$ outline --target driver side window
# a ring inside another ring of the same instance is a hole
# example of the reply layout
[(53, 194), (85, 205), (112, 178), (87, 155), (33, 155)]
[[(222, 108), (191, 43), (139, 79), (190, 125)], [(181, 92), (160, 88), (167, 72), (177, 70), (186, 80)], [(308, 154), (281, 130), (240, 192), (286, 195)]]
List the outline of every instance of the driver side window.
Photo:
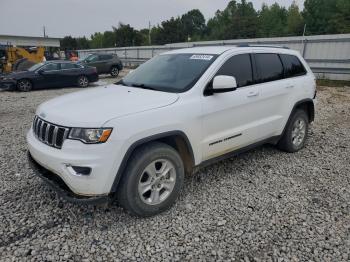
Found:
[(254, 83), (253, 75), (251, 58), (249, 54), (239, 54), (241, 55), (236, 55), (228, 59), (219, 70), (216, 74), (217, 75), (223, 75), (232, 76), (236, 78), (237, 84), (238, 87), (242, 87), (246, 86), (251, 85)]

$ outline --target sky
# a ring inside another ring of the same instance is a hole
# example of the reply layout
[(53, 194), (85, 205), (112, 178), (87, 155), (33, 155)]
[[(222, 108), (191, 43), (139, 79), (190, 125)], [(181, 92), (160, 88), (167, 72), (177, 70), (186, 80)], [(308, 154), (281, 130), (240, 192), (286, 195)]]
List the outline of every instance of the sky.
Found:
[[(85, 36), (89, 37), (93, 32), (103, 32), (107, 30), (111, 30), (112, 25), (117, 26), (120, 21), (137, 29), (147, 28), (150, 20), (152, 25), (156, 25), (163, 21), (183, 14), (192, 9), (199, 9), (204, 15), (206, 19), (213, 17), (217, 10), (223, 10), (229, 2), (229, 0), (0, 0), (0, 34), (34, 36), (43, 36), (43, 26), (45, 26), (47, 35), (51, 37), (62, 37), (68, 35), (77, 36)], [(275, 2), (287, 7), (291, 4), (293, 0), (247, 0), (253, 2), (255, 8), (259, 10), (264, 2), (270, 5)], [(305, 0), (296, 0), (301, 9)]]

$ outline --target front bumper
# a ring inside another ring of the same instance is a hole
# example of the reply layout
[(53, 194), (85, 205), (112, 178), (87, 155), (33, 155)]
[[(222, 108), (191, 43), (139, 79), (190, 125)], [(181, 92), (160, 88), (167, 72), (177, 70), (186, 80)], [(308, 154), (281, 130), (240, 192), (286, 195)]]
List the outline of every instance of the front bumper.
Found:
[(28, 162), (32, 170), (34, 171), (35, 175), (39, 176), (45, 182), (61, 197), (66, 200), (73, 203), (88, 204), (103, 204), (107, 203), (112, 199), (108, 196), (88, 197), (75, 194), (76, 193), (72, 192), (62, 179), (58, 176), (42, 166), (34, 160), (29, 151), (28, 152)]
[(7, 89), (12, 90), (16, 88), (17, 84), (18, 83), (14, 80), (0, 80), (0, 89)]
[[(84, 144), (80, 141), (67, 139), (65, 140), (61, 149), (54, 148), (43, 143), (35, 137), (31, 128), (27, 134), (27, 139), (28, 149), (33, 159), (42, 167), (59, 177), (69, 189), (72, 192), (76, 195), (88, 197), (103, 197), (111, 194), (112, 186), (120, 164), (119, 146), (119, 142), (112, 138), (113, 132), (107, 144)], [(72, 171), (72, 166), (88, 167), (92, 169), (90, 175), (80, 175)]]

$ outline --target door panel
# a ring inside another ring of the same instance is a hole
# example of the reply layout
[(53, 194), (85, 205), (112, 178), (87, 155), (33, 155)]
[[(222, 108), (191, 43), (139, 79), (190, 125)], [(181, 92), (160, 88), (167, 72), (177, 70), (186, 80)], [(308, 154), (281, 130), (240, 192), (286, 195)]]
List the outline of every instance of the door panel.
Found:
[(293, 90), (295, 83), (293, 83), (293, 79), (284, 79), (284, 70), (282, 62), (278, 54), (256, 53), (254, 55), (258, 72), (260, 91), (261, 101), (264, 105), (263, 115), (261, 117), (266, 120), (261, 128), (264, 128), (268, 136), (275, 136), (280, 135), (284, 127), (286, 120), (286, 115), (291, 103), (294, 99), (292, 98), (293, 94)]
[[(235, 91), (226, 93), (211, 95), (213, 96), (203, 97), (203, 136), (202, 144), (203, 160), (207, 160), (251, 144), (258, 141), (260, 136), (265, 131), (258, 128), (262, 125), (261, 121), (261, 111), (264, 106), (260, 101), (259, 86), (249, 86), (240, 88)], [(253, 96), (249, 95), (252, 93), (257, 94)]]
[(204, 96), (202, 100), (203, 106), (203, 137), (202, 144), (203, 160), (210, 159), (259, 141), (266, 131), (259, 128), (264, 124), (262, 118), (264, 107), (260, 100), (260, 87), (254, 83), (252, 60), (250, 54), (239, 54), (228, 59), (217, 72), (216, 75), (227, 75), (235, 77), (238, 85), (237, 90), (230, 92), (211, 95), (213, 96)]
[(58, 76), (59, 68), (59, 64), (57, 63), (51, 63), (41, 68), (38, 73), (39, 76), (37, 80), (36, 79), (37, 85), (37, 87), (42, 88), (52, 87), (56, 87), (59, 83), (59, 74)]

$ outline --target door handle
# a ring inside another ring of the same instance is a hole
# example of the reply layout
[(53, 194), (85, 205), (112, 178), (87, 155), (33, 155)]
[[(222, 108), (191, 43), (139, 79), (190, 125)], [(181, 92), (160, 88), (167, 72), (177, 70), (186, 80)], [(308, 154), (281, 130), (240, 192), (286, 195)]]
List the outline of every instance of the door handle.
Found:
[(294, 88), (294, 85), (292, 84), (288, 85), (285, 87), (289, 89), (290, 88)]
[(248, 97), (255, 97), (259, 95), (259, 92), (257, 91), (252, 91), (248, 93), (247, 96)]

